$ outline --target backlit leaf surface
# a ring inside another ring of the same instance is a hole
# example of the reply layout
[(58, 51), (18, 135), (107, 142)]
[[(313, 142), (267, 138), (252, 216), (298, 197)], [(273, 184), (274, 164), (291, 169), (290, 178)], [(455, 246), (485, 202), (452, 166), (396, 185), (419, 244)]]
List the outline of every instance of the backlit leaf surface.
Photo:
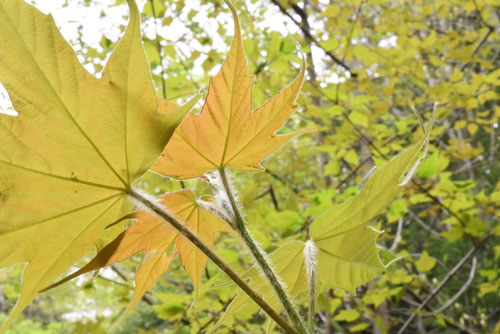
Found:
[(3, 332), (16, 315), (20, 313), (42, 287), (46, 286), (94, 247), (107, 244), (119, 233), (118, 227), (104, 228), (132, 209), (125, 195), (126, 188), (149, 168), (189, 109), (185, 107), (178, 109), (166, 108), (164, 114), (159, 113), (156, 96), (141, 42), (139, 13), (135, 1), (129, 0), (130, 22), (123, 38), (112, 54), (100, 80), (88, 73), (79, 62), (73, 50), (58, 31), (51, 16), (44, 14), (22, 0), (5, 0), (0, 2), (0, 81), (8, 91), (14, 107), (19, 113), (17, 117), (0, 114), (0, 267), (28, 261), (23, 275), (22, 292), (14, 309), (0, 331)]
[(205, 103), (199, 115), (190, 114), (176, 131), (160, 157), (155, 163), (153, 169), (162, 174), (184, 179), (200, 176), (209, 171), (227, 167), (245, 171), (259, 171), (263, 169), (260, 163), (265, 157), (307, 129), (280, 136), (276, 132), (296, 109), (295, 101), (304, 80), (304, 63), (298, 77), (290, 84), (258, 109), (252, 112), (252, 89), (254, 77), (249, 75), (243, 45), (238, 17), (235, 8), (230, 4), (234, 19), (235, 34), (229, 53), (219, 73), (211, 79)]
[(403, 152), (376, 170), (366, 181), (357, 195), (323, 213), (311, 226), (310, 233), (311, 237), (318, 249), (318, 280), (326, 285), (344, 289), (353, 293), (356, 287), (365, 283), (382, 271), (385, 267), (379, 259), (379, 253), (376, 241), (379, 232), (368, 226), (371, 220), (389, 205), (401, 188), (410, 178), (422, 157), (419, 157), (421, 150), (427, 143), (434, 120), (434, 115), (427, 126), (421, 139), (413, 146)]

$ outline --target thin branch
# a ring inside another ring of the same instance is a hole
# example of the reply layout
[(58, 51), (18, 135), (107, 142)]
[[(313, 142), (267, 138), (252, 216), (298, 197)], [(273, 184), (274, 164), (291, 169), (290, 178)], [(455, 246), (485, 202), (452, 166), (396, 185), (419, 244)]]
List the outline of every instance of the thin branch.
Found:
[(426, 315), (431, 315), (442, 312), (444, 310), (453, 304), (465, 291), (470, 285), (472, 282), (475, 275), (477, 264), (477, 258), (474, 256), (472, 260), (472, 266), (467, 280), (462, 286), (457, 293), (444, 304), (442, 306), (435, 310), (429, 313), (425, 314)]
[(439, 292), (450, 280), (461, 268), (468, 260), (480, 247), (487, 239), (494, 234), (490, 233), (481, 240), (465, 254), (462, 258), (454, 267), (443, 279), (431, 292), (422, 302), (415, 310), (403, 325), (400, 329), (397, 334), (403, 334), (418, 314)]
[(135, 189), (129, 188), (126, 193), (145, 206), (171, 225), (189, 240), (224, 272), (252, 299), (280, 326), (288, 333), (299, 334), (296, 329), (295, 329), (280, 315), (254, 290), (235, 272), (202, 241), (189, 229), (181, 222), (173, 216), (160, 204), (154, 202), (138, 192)]
[[(351, 72), (351, 69), (345, 62), (341, 60), (332, 53), (324, 49), (313, 35), (303, 27), (303, 25), (299, 22), (290, 14), (287, 11), (281, 4), (278, 0), (271, 0), (271, 2), (275, 4), (285, 16), (286, 16), (302, 31), (305, 36), (317, 46), (323, 50), (332, 60), (343, 68), (350, 73), (351, 77), (357, 77), (357, 73)], [(294, 10), (299, 16), (304, 17), (304, 11), (300, 7), (295, 4), (291, 4), (291, 6)]]
[[(123, 281), (128, 282), (129, 280), (127, 276), (115, 265), (111, 265), (111, 268)], [(153, 305), (154, 304), (153, 302), (148, 296), (144, 295), (140, 298), (149, 305)], [(120, 283), (106, 278), (100, 275), (96, 276), (102, 279), (107, 280), (116, 284), (120, 284)], [(129, 287), (128, 285), (125, 286)]]
[(341, 189), (344, 184), (348, 182), (351, 178), (355, 176), (360, 169), (368, 162), (373, 158), (370, 156), (366, 158), (357, 165), (356, 168), (350, 170), (349, 174), (334, 188), (337, 189)]
[(267, 173), (272, 177), (281, 183), (285, 186), (290, 188), (295, 194), (297, 194), (299, 193), (299, 189), (292, 183), (287, 182), (287, 181), (280, 176), (276, 174), (267, 168), (265, 170), (266, 174)]
[(477, 47), (474, 50), (472, 54), (472, 56), (474, 56), (484, 44), (490, 35), (494, 32), (494, 28), (490, 26), (487, 32), (479, 43)]
[(439, 237), (441, 237), (441, 235), (437, 232), (422, 221), (412, 210), (408, 210), (409, 215), (413, 218), (413, 220), (417, 222), (420, 226), (433, 235)]
[(494, 27), (487, 22), (486, 19), (483, 18), (481, 11), (478, 5), (476, 0), (472, 0), (473, 3), (480, 19), (484, 26), (485, 26), (491, 29), (494, 28)]
[(394, 238), (394, 240), (390, 248), (388, 249), (391, 251), (395, 251), (400, 242), (402, 238), (401, 238), (403, 227), (403, 220), (401, 217), (398, 222), (398, 224), (396, 234)]
[(221, 313), (225, 312), (228, 307), (234, 299), (234, 296), (224, 303), (224, 305), (222, 309), (214, 313), (213, 315), (206, 323), (199, 327), (198, 334), (202, 333), (205, 328), (206, 328), (212, 323), (216, 320)]
[[(188, 58), (182, 50), (182, 49), (178, 47), (174, 47), (175, 50), (178, 55), (178, 58), (181, 65), (184, 69), (189, 77), (192, 84), (199, 90), (203, 89), (202, 88), (194, 79), (189, 73), (190, 73), (190, 69), (189, 68), (182, 57), (187, 58)], [(180, 57), (179, 55), (180, 53)]]
[(262, 198), (268, 194), (270, 195), (273, 205), (276, 211), (280, 211), (279, 204), (275, 193), (272, 184), (270, 184), (266, 189), (266, 190), (261, 193), (261, 194), (254, 198), (256, 200)]
[[(473, 3), (478, 13), (481, 22), (482, 22), (484, 26), (488, 28), (488, 30), (470, 56), (474, 56), (480, 49), (485, 43), (486, 41), (489, 37), (494, 31), (495, 30), (494, 26), (490, 25), (483, 17), (476, 0), (472, 0)], [(461, 67), (461, 71), (463, 71), (470, 63), (470, 62), (465, 64)]]
[(280, 209), (276, 194), (275, 193), (274, 189), (272, 185), (270, 185), (269, 188), (269, 193), (271, 197), (274, 207), (276, 211), (280, 211)]
[[(344, 63), (348, 50), (352, 43), (352, 38), (354, 31), (356, 25), (359, 19), (361, 13), (361, 9), (365, 1), (366, 0), (362, 0), (358, 7), (357, 8), (355, 13), (355, 17), (353, 21), (348, 34), (346, 38), (346, 46), (345, 46), (343, 55), (342, 60)], [(338, 82), (336, 86), (336, 95), (335, 100), (338, 105), (339, 100), (340, 88), (340, 86), (341, 82)]]

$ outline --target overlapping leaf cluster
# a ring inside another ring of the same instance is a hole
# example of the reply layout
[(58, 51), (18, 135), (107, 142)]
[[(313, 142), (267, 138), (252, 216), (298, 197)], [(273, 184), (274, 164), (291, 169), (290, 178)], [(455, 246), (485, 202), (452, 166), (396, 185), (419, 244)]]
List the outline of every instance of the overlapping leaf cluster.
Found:
[[(208, 258), (170, 225), (145, 209), (135, 209), (127, 197), (134, 182), (150, 168), (159, 173), (182, 180), (202, 176), (210, 171), (230, 168), (242, 171), (260, 171), (265, 157), (308, 129), (286, 134), (276, 134), (297, 107), (295, 102), (305, 77), (305, 63), (294, 81), (256, 110), (252, 110), (253, 77), (249, 76), (238, 17), (232, 5), (235, 31), (230, 51), (218, 74), (211, 79), (204, 106), (199, 114), (186, 114), (197, 99), (180, 108), (156, 97), (140, 38), (139, 12), (134, 1), (129, 0), (130, 20), (126, 33), (111, 56), (101, 78), (97, 79), (84, 70), (71, 49), (58, 32), (51, 18), (20, 0), (9, 0), (0, 5), (0, 41), (9, 51), (0, 52), (0, 80), (7, 89), (19, 116), (0, 118), (0, 138), (3, 146), (0, 152), (0, 191), (2, 202), (0, 214), (0, 266), (29, 261), (24, 273), (22, 293), (14, 310), (2, 327), (3, 331), (41, 289), (50, 285), (55, 279), (94, 247), (102, 249), (91, 262), (56, 285), (77, 276), (124, 260), (139, 252), (145, 252), (147, 257), (136, 273), (134, 296), (125, 315), (166, 270), (178, 254), (197, 291)], [(308, 278), (313, 272), (323, 285), (352, 291), (384, 270), (375, 241), (379, 233), (368, 224), (386, 207), (411, 176), (419, 162), (422, 148), (427, 145), (433, 123), (433, 117), (417, 143), (373, 172), (354, 197), (322, 213), (311, 225), (309, 245), (301, 241), (286, 243), (269, 257), (293, 298), (308, 288)], [(191, 190), (181, 191), (162, 195), (159, 203), (211, 247), (216, 232), (230, 232), (230, 210), (211, 202), (199, 201)], [(244, 276), (275, 310), (281, 311), (281, 305), (268, 283), (260, 278), (260, 269), (252, 268)], [(234, 314), (249, 298), (241, 293), (231, 304), (219, 324)], [(121, 233), (123, 218), (133, 218), (133, 224)], [(214, 210), (228, 211), (215, 216)]]

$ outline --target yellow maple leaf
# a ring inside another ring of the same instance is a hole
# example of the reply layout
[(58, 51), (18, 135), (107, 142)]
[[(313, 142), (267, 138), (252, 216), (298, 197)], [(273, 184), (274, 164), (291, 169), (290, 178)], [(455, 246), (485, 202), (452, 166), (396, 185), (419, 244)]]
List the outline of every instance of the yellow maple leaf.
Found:
[(298, 135), (312, 129), (306, 129), (280, 136), (276, 132), (297, 108), (295, 101), (304, 80), (304, 63), (300, 73), (294, 81), (258, 109), (252, 112), (251, 98), (254, 77), (249, 75), (243, 45), (238, 17), (234, 6), (227, 1), (233, 14), (235, 35), (228, 55), (218, 74), (211, 79), (205, 103), (199, 115), (190, 114), (179, 127), (152, 168), (159, 173), (181, 179), (186, 179), (200, 176), (209, 171), (226, 167), (246, 171), (258, 171), (263, 169), (260, 163), (268, 155)]
[[(208, 257), (191, 242), (170, 225), (152, 213), (141, 211), (128, 217), (133, 217), (138, 219), (130, 228), (123, 232), (114, 240), (105, 247), (84, 267), (60, 281), (48, 287), (44, 291), (55, 287), (81, 275), (124, 260), (142, 251), (151, 256), (140, 266), (136, 274), (134, 295), (123, 317), (127, 315), (144, 294), (167, 270), (169, 265), (176, 255), (180, 255), (182, 263), (192, 280), (197, 294), (199, 289), (199, 283), (207, 262)], [(164, 195), (158, 202), (167, 208), (171, 214), (193, 231), (209, 247), (213, 246), (214, 237), (216, 232), (231, 232), (229, 226), (220, 218), (216, 216), (202, 206), (191, 190), (182, 190), (177, 192)], [(175, 248), (172, 254), (168, 257), (167, 252), (175, 241)]]
[(100, 80), (88, 73), (78, 61), (76, 54), (58, 31), (51, 16), (44, 14), (22, 0), (4, 0), (0, 6), (0, 80), (8, 92), (18, 116), (0, 115), (0, 255), (0, 267), (28, 261), (22, 279), (22, 289), (18, 302), (0, 331), (4, 332), (12, 321), (34, 297), (39, 290), (50, 283), (94, 247), (106, 244), (115, 238), (120, 231), (118, 226), (107, 229), (105, 227), (132, 209), (126, 194), (131, 184), (146, 171), (161, 152), (174, 130), (195, 102), (177, 109), (167, 102), (161, 101), (159, 114), (157, 99), (141, 41), (139, 12), (134, 0), (129, 0), (130, 18), (126, 33), (110, 57)]

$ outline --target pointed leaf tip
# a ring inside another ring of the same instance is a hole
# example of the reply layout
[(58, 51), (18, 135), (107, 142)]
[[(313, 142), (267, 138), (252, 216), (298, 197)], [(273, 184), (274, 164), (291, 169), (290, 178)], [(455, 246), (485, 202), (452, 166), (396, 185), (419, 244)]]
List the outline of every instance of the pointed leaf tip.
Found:
[(0, 180), (9, 180), (8, 205), (0, 205), (0, 222), (8, 222), (0, 232), (0, 267), (28, 261), (23, 274), (21, 294), (9, 317), (2, 325), (0, 332), (4, 332), (13, 320), (34, 297), (39, 290), (51, 284), (54, 279), (79, 260), (97, 244), (107, 244), (119, 235), (119, 226), (105, 229), (111, 223), (133, 211), (125, 190), (149, 168), (165, 146), (177, 123), (168, 116), (158, 114), (157, 99), (141, 41), (139, 10), (134, 1), (129, 1), (130, 17), (126, 32), (109, 58), (100, 80), (92, 75), (80, 64), (74, 51), (57, 29), (52, 18), (22, 0), (8, 0), (0, 4), (0, 45), (7, 46), (0, 48), (0, 81), (7, 90), (19, 117), (6, 117), (0, 114), (0, 142), (9, 150), (0, 150)]
[(305, 61), (304, 57), (300, 73), (291, 83), (263, 105), (253, 112), (252, 107), (252, 97), (253, 77), (248, 74), (240, 28), (236, 10), (230, 2), (226, 1), (233, 14), (235, 31), (233, 41), (226, 59), (217, 75), (211, 78), (205, 103), (199, 115), (190, 114), (175, 132), (170, 141), (155, 164), (153, 170), (161, 174), (181, 179), (198, 177), (210, 171), (228, 167), (243, 171), (262, 171), (261, 161), (273, 152), (300, 134), (311, 131), (311, 128), (284, 135), (276, 134), (297, 107), (295, 103), (305, 77)]
[(371, 220), (387, 207), (401, 188), (401, 180), (408, 181), (422, 158), (421, 151), (427, 144), (434, 121), (435, 113), (434, 111), (430, 120), (424, 130), (424, 134), (418, 142), (370, 174), (365, 180), (357, 195), (325, 212), (311, 225), (310, 232), (311, 237), (318, 247), (318, 279), (330, 286), (340, 288), (354, 292), (357, 286), (364, 284), (385, 269), (379, 257), (379, 248), (376, 243), (377, 236), (382, 233), (369, 226)]

